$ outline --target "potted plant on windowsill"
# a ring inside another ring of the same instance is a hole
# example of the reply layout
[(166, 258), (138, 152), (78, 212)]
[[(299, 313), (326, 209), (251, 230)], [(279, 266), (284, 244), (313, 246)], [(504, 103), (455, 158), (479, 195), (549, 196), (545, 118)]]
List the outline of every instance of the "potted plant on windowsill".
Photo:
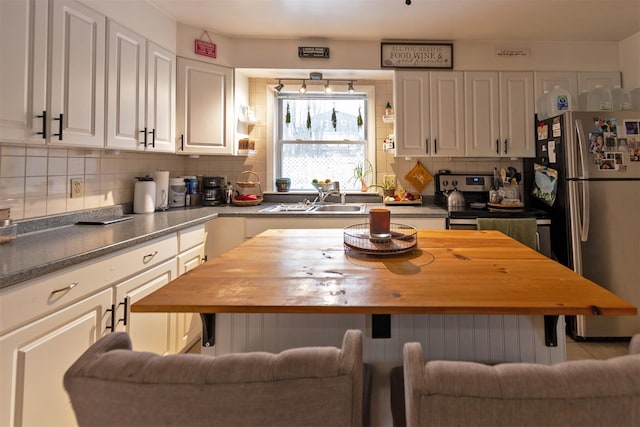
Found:
[(369, 185), (368, 187), (367, 177), (373, 173), (373, 168), (371, 164), (368, 160), (364, 160), (363, 162), (359, 162), (354, 168), (352, 177), (350, 181), (354, 183), (360, 183), (362, 192), (368, 191)]
[(395, 195), (396, 187), (395, 180), (385, 180), (380, 184), (375, 184), (370, 186), (369, 188), (381, 188), (383, 191), (383, 197), (392, 197)]

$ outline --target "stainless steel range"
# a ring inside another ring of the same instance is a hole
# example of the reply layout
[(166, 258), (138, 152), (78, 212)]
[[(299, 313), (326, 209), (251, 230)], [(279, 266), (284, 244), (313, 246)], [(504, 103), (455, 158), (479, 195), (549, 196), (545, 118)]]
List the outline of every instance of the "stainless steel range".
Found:
[(550, 244), (550, 229), (551, 221), (548, 213), (542, 210), (526, 208), (505, 210), (489, 208), (487, 204), (489, 200), (489, 191), (494, 178), (492, 174), (469, 174), (447, 173), (435, 175), (435, 203), (440, 206), (447, 207), (447, 195), (456, 190), (461, 191), (465, 201), (464, 206), (448, 207), (447, 229), (477, 229), (477, 218), (536, 218), (538, 227), (539, 251), (550, 258), (551, 253)]

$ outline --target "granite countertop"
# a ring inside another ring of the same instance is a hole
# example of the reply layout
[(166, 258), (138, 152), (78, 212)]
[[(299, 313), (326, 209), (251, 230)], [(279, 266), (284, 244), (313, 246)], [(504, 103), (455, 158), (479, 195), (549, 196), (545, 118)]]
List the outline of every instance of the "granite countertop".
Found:
[[(365, 217), (371, 208), (388, 208), (393, 216), (403, 217), (442, 218), (447, 217), (447, 211), (431, 204), (424, 206), (386, 206), (382, 203), (366, 203), (367, 209), (363, 212), (330, 212), (324, 213), (260, 212), (264, 209), (281, 202), (277, 200), (264, 202), (256, 206), (219, 206), (176, 209), (150, 214), (128, 214), (122, 207), (118, 207), (74, 213), (18, 222), (18, 237), (12, 242), (0, 245), (0, 289), (115, 252), (216, 218), (220, 216), (263, 217), (298, 217), (329, 218), (338, 215), (342, 216)], [(103, 216), (116, 216), (125, 214), (133, 219), (108, 225), (75, 225), (77, 221)]]
[[(21, 234), (12, 242), (0, 245), (0, 289), (68, 267), (106, 255), (116, 251), (184, 229), (216, 218), (217, 214), (213, 209), (202, 208), (198, 209), (182, 209), (150, 214), (125, 214), (133, 219), (108, 225), (73, 225), (76, 221), (87, 217), (73, 218), (70, 224), (56, 226), (44, 230)], [(64, 220), (57, 216), (58, 221)]]

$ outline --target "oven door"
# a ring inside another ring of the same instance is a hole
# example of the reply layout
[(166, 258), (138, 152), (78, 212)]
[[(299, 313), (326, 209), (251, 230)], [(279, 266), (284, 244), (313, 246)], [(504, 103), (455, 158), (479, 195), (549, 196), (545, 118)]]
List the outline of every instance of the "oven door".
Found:
[(456, 230), (477, 230), (477, 222), (476, 218), (447, 218), (447, 229)]

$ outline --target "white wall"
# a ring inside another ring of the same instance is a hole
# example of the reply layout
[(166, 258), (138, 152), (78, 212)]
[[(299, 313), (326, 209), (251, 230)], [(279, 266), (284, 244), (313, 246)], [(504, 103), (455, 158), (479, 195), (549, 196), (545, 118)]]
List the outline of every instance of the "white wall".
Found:
[(172, 52), (176, 52), (177, 32), (177, 21), (146, 1), (136, 1), (78, 0), (102, 14), (114, 20), (144, 37), (151, 40)]

